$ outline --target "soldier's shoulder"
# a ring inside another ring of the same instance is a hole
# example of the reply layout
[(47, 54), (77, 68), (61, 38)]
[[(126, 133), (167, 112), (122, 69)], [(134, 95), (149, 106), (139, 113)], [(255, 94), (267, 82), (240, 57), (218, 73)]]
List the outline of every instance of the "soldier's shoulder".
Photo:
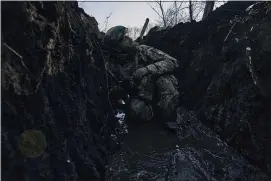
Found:
[(152, 47), (145, 45), (139, 45), (137, 48), (140, 50), (147, 50), (152, 48)]
[(138, 51), (142, 53), (149, 54), (153, 54), (159, 51), (160, 50), (156, 49), (153, 47), (145, 45), (141, 45), (139, 46), (138, 47)]

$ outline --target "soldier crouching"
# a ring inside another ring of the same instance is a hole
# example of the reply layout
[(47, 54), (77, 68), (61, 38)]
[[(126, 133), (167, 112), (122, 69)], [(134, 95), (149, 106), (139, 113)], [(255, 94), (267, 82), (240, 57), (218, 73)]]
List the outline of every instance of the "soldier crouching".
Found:
[(179, 94), (177, 89), (178, 83), (175, 77), (171, 73), (178, 68), (178, 63), (176, 59), (161, 51), (152, 47), (144, 45), (140, 45), (125, 35), (127, 29), (121, 25), (110, 29), (106, 34), (104, 39), (104, 43), (118, 48), (123, 53), (127, 53), (127, 59), (121, 62), (115, 59), (109, 59), (107, 62), (107, 69), (122, 80), (128, 80), (130, 84), (130, 88), (125, 89), (132, 94), (131, 99), (129, 102), (129, 108), (130, 116), (133, 120), (148, 121), (152, 119), (155, 115), (156, 111), (160, 111), (164, 121), (172, 121), (176, 116), (176, 110), (179, 105)]

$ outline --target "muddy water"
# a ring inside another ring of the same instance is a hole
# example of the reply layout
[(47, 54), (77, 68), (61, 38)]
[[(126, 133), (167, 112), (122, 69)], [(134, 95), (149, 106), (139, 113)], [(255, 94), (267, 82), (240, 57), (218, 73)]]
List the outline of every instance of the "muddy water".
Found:
[(271, 180), (262, 171), (252, 165), (241, 155), (230, 147), (224, 142), (210, 129), (205, 126), (198, 120), (193, 112), (180, 109), (178, 113), (177, 126), (178, 127), (177, 134), (165, 128), (165, 124), (158, 122), (128, 124), (129, 132), (125, 137), (121, 150), (111, 157), (107, 169), (107, 181), (114, 181), (118, 180), (123, 181), (194, 181), (196, 180), (201, 181), (220, 181), (225, 180), (229, 181), (242, 180), (250, 181), (259, 180)]
[(111, 159), (108, 166), (108, 180), (118, 180), (122, 181), (137, 180), (161, 180), (165, 177), (165, 173), (169, 164), (169, 160), (173, 152), (177, 149), (179, 140), (176, 135), (172, 132), (166, 129), (163, 124), (153, 121), (148, 123), (134, 124), (128, 124), (129, 130), (128, 135), (124, 138), (124, 142), (121, 150), (116, 154)]

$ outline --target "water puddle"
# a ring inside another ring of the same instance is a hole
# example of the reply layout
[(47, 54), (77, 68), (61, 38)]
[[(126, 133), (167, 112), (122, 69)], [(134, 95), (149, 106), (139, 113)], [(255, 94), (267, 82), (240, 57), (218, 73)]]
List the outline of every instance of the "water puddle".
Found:
[(258, 180), (269, 180), (269, 178), (257, 168), (248, 163), (246, 159), (230, 147), (224, 142), (210, 129), (205, 126), (198, 120), (193, 112), (179, 108), (177, 125), (178, 129), (177, 133), (171, 131), (165, 127), (165, 124), (153, 121), (146, 123), (139, 123), (129, 124), (129, 133), (125, 137), (124, 142), (120, 151), (113, 155), (109, 162), (107, 169), (106, 177), (108, 181), (184, 181), (189, 181), (200, 180), (213, 181), (228, 180), (226, 181), (243, 180), (251, 181)]
[(136, 180), (156, 180), (163, 179), (171, 156), (174, 151), (178, 148), (178, 143), (179, 141), (176, 135), (172, 132), (166, 130), (163, 124), (152, 121), (153, 122), (145, 123), (128, 125), (129, 129), (129, 134), (125, 137), (123, 145), (121, 150), (113, 156), (109, 162), (107, 176), (107, 180), (119, 180), (123, 181)]

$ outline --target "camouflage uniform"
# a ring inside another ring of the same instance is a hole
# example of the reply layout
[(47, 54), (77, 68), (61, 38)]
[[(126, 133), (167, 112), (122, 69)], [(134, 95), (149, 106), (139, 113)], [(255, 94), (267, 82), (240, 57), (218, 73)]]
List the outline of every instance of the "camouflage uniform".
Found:
[[(179, 94), (177, 90), (178, 83), (175, 77), (169, 73), (173, 71), (178, 67), (178, 63), (176, 59), (155, 48), (144, 45), (138, 45), (136, 49), (134, 60), (121, 64), (115, 63), (111, 61), (107, 61), (107, 66), (108, 70), (112, 72), (119, 79), (129, 79), (131, 83), (131, 86), (137, 90), (137, 95), (131, 99), (129, 104), (130, 108), (131, 116), (132, 117), (139, 120), (151, 120), (154, 115), (154, 109), (155, 103), (161, 111), (163, 117), (168, 120), (176, 115), (176, 110), (179, 105)], [(134, 77), (143, 69), (147, 69), (147, 74), (140, 77), (138, 83)], [(155, 95), (158, 99), (158, 103), (154, 101)]]

